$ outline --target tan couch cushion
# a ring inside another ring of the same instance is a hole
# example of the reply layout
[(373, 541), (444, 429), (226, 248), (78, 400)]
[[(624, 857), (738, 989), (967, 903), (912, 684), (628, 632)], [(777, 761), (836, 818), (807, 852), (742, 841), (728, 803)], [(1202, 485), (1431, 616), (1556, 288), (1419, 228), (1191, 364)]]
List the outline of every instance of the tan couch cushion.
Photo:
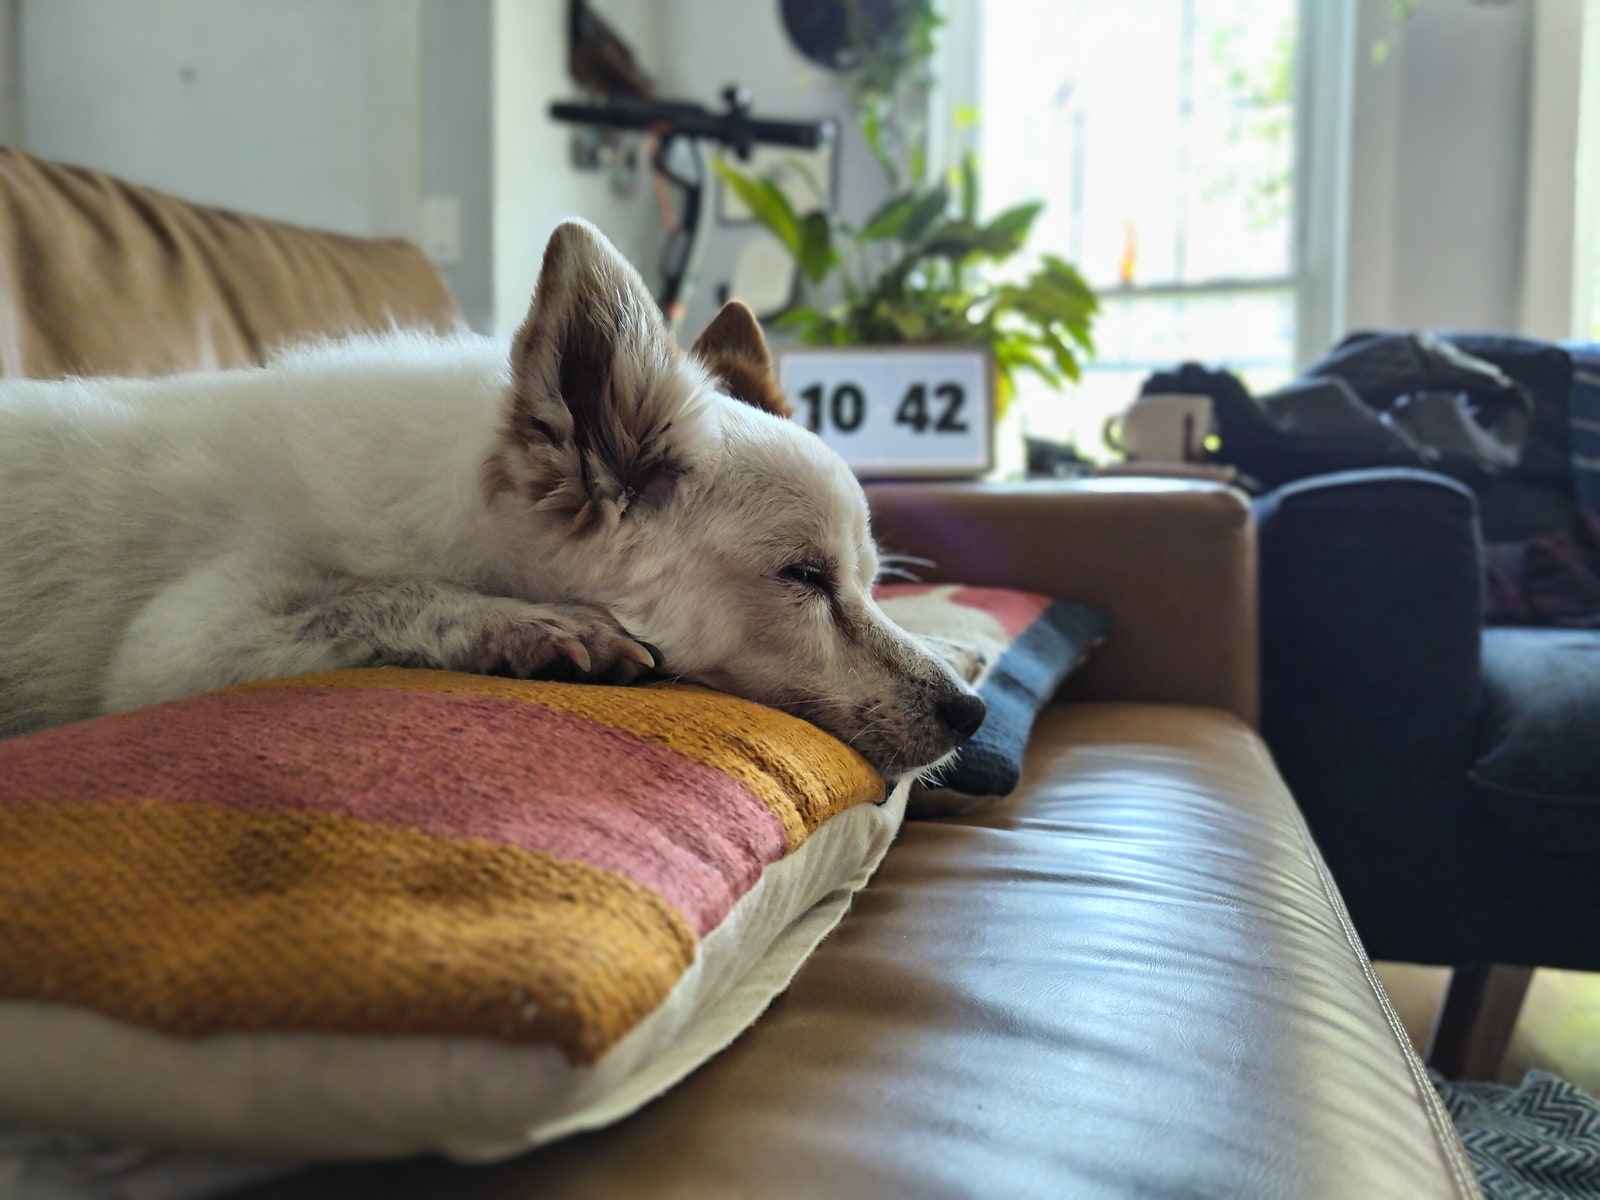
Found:
[(43, 378), (71, 375), (150, 375), (257, 364), (279, 346), (317, 336), (382, 329), (394, 324), (439, 329), (457, 328), (462, 318), (444, 283), (420, 252), (408, 242), (342, 237), (200, 206), (98, 172), (46, 162), (11, 148), (0, 147), (0, 375)]

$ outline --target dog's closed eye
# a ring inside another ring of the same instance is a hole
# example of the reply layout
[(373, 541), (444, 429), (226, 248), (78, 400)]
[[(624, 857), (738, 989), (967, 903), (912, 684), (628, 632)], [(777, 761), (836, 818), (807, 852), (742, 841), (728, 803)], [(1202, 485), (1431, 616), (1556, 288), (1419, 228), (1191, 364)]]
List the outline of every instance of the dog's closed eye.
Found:
[(778, 573), (779, 577), (789, 582), (797, 584), (821, 594), (826, 594), (832, 591), (832, 581), (826, 570), (812, 563), (803, 562), (791, 564), (780, 569)]

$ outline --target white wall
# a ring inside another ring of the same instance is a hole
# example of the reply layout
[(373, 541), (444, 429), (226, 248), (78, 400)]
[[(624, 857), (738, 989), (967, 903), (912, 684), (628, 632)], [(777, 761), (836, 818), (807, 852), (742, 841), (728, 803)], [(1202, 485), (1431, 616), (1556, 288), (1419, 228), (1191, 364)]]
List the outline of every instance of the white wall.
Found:
[[(525, 315), (537, 276), (543, 247), (551, 231), (564, 217), (581, 216), (595, 223), (639, 269), (650, 287), (657, 286), (656, 264), (664, 238), (646, 176), (635, 194), (624, 198), (614, 194), (607, 174), (573, 171), (569, 156), (573, 127), (552, 122), (547, 113), (552, 100), (578, 98), (566, 67), (566, 4), (550, 0), (493, 0), (493, 121), (494, 328), (510, 334)], [(659, 0), (601, 0), (593, 5), (631, 46), (646, 74), (659, 77), (662, 65)]]
[(493, 87), (492, 76), (493, 0), (424, 0), (422, 97), (423, 195), (454, 197), (460, 204), (460, 258), (455, 262), (439, 262), (439, 268), (472, 327), (485, 332), (494, 328)]
[(17, 40), (17, 0), (0, 0), (0, 143), (13, 144), (20, 140), (20, 58)]
[[(583, 215), (599, 224), (652, 281), (663, 237), (646, 179), (633, 197), (617, 197), (605, 176), (573, 170), (567, 157), (571, 130), (548, 120), (549, 101), (576, 95), (566, 65), (566, 4), (561, 0), (0, 0), (0, 138), (5, 135), (6, 4), (20, 6), (21, 144), (39, 155), (92, 166), (196, 200), (338, 232), (422, 239), (421, 206), (425, 196), (453, 197), (460, 204), (460, 256), (437, 264), (471, 324), (485, 330), (514, 328), (527, 308), (545, 238), (561, 217)], [(598, 0), (595, 6), (637, 50), (648, 72), (660, 66), (658, 0)]]
[(415, 234), (421, 179), (421, 0), (21, 0), (22, 143), (42, 156), (90, 165), (197, 200), (355, 235)]
[[(1393, 38), (1393, 54), (1383, 63), (1374, 62), (1369, 46), (1391, 32), (1388, 0), (1362, 0), (1355, 58), (1344, 324), (1346, 328), (1401, 327), (1513, 330), (1519, 327), (1531, 80), (1532, 6), (1530, 0), (1493, 4), (1425, 0)], [(1561, 5), (1575, 0), (1543, 0)]]
[[(456, 194), (462, 203), (462, 259), (441, 268), (475, 326), (509, 331), (525, 312), (545, 238), (560, 218), (579, 213), (601, 225), (655, 287), (663, 236), (647, 176), (633, 196), (616, 196), (606, 175), (576, 172), (569, 164), (570, 129), (547, 119), (549, 101), (575, 94), (565, 63), (565, 4), (559, 0), (0, 0), (0, 139), (10, 120), (22, 144), (40, 154), (91, 164), (201, 200), (351, 233), (418, 235), (418, 206), (424, 194)], [(1353, 84), (1342, 327), (1433, 326), (1547, 330), (1564, 243), (1544, 164), (1561, 155), (1536, 133), (1562, 105), (1563, 84), (1532, 64), (1536, 40), (1547, 48), (1570, 0), (1425, 0), (1399, 32), (1389, 61), (1376, 65), (1367, 48), (1390, 31), (1389, 0), (1359, 0)], [(842, 117), (840, 210), (859, 218), (882, 198), (882, 176), (859, 140), (835, 76), (807, 64), (786, 42), (775, 3), (753, 0), (599, 0), (597, 6), (633, 46), (663, 95), (718, 105), (721, 86), (743, 82), (763, 117)], [(764, 235), (757, 227), (720, 225), (709, 193), (706, 239), (685, 331), (691, 334), (709, 318), (741, 248)], [(20, 20), (7, 54), (12, 9)]]
[(1531, 56), (1526, 189), (1518, 298), (1518, 328), (1525, 334), (1556, 339), (1568, 337), (1574, 332), (1575, 258), (1576, 205), (1578, 198), (1579, 107), (1584, 39), (1584, 14), (1582, 0), (1547, 0), (1535, 7)]

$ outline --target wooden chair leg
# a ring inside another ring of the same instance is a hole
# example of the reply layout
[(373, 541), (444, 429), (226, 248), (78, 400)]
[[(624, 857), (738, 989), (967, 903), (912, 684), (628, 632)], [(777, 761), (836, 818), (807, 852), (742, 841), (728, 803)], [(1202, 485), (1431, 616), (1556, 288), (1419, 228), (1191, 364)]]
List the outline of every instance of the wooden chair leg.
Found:
[(1496, 1078), (1535, 968), (1506, 965), (1456, 967), (1433, 1030), (1426, 1063), (1450, 1079), (1492, 1080)]

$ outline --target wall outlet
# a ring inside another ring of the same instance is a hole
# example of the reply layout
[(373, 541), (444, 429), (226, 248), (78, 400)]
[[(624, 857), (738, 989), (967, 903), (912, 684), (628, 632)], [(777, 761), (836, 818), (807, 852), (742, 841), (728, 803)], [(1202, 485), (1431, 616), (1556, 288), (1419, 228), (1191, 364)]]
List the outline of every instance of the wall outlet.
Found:
[(452, 195), (424, 197), (421, 207), (421, 247), (425, 255), (437, 266), (450, 266), (460, 263), (463, 257), (462, 207), (460, 197)]

